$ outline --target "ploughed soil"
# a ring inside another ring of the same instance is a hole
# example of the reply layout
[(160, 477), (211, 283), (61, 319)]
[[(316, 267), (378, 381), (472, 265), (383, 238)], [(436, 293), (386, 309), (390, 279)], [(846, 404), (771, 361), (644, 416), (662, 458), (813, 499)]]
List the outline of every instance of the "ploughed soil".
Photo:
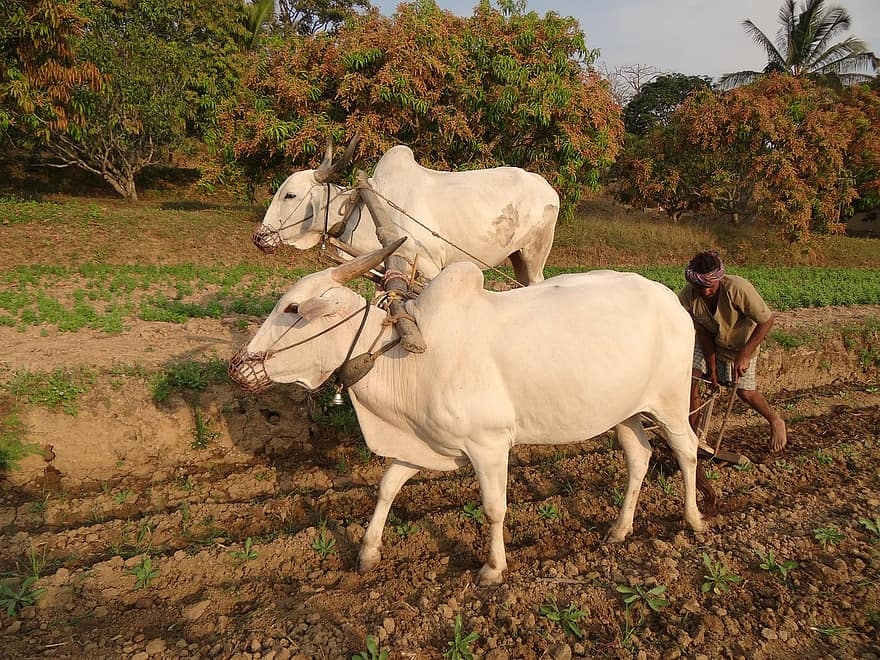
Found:
[[(841, 331), (880, 320), (880, 308), (797, 310), (780, 314), (778, 329), (817, 338), (793, 349), (768, 341), (759, 364), (761, 387), (789, 423), (789, 446), (780, 457), (765, 458), (769, 432), (763, 420), (736, 402), (726, 422), (722, 448), (751, 459), (746, 466), (711, 460), (708, 474), (720, 496), (718, 512), (698, 535), (683, 525), (681, 475), (659, 437), (636, 514), (634, 533), (620, 545), (603, 543), (625, 484), (625, 463), (611, 433), (570, 446), (513, 448), (505, 535), (509, 566), (503, 586), (483, 587), (474, 583), (487, 551), (486, 527), (480, 520), (478, 488), (471, 470), (421, 473), (401, 489), (385, 531), (382, 562), (367, 575), (356, 572), (357, 552), (387, 460), (371, 455), (354, 427), (324, 397), (282, 385), (252, 397), (225, 383), (155, 402), (149, 376), (176, 359), (227, 359), (253, 334), (259, 320), (191, 320), (184, 324), (132, 321), (121, 334), (0, 328), (0, 381), (24, 370), (86, 369), (98, 375), (68, 412), (13, 400), (0, 389), (2, 413), (16, 405), (30, 440), (42, 448), (0, 479), (0, 570), (4, 579), (0, 612), (0, 656), (11, 658), (348, 658), (367, 651), (368, 636), (393, 658), (441, 658), (458, 637), (477, 636), (446, 657), (527, 658), (616, 657), (677, 658), (880, 658), (880, 378), (873, 341)], [(715, 438), (725, 417), (726, 392), (720, 393), (709, 438)], [(39, 263), (52, 248), (36, 246), (29, 256)], [(619, 587), (633, 588), (635, 600), (627, 605)]]

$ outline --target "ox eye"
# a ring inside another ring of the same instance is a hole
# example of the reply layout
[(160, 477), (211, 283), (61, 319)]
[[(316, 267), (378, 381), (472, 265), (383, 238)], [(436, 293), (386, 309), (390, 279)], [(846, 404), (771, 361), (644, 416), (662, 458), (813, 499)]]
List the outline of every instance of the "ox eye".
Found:
[(284, 199), (287, 200), (296, 198), (296, 194), (289, 192), (285, 194)]
[(284, 313), (289, 314), (298, 314), (298, 304), (294, 303), (291, 303), (285, 308)]

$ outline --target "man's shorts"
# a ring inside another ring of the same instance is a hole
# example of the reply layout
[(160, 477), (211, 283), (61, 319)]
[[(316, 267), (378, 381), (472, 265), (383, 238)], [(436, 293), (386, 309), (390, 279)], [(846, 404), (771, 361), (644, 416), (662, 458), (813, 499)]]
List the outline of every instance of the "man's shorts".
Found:
[[(734, 370), (732, 361), (722, 359), (721, 356), (716, 354), (716, 366), (719, 383), (730, 386), (733, 381)], [(747, 370), (737, 381), (737, 389), (744, 390), (756, 390), (756, 371), (757, 355), (751, 359)], [(699, 340), (695, 344), (692, 365), (693, 369), (708, 378), (708, 369), (704, 355)]]

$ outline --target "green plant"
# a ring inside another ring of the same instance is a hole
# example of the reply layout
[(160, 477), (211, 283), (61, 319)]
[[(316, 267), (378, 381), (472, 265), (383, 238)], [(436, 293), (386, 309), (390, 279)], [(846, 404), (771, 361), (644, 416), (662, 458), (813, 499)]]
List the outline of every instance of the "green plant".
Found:
[(717, 562), (712, 560), (707, 553), (702, 553), (702, 559), (703, 563), (709, 573), (703, 576), (704, 580), (700, 589), (704, 593), (712, 592), (716, 594), (720, 594), (729, 591), (731, 585), (742, 582), (742, 577), (736, 574), (731, 572), (727, 566), (721, 562)]
[(769, 334), (769, 338), (784, 348), (790, 350), (814, 342), (815, 338), (809, 334), (795, 333), (777, 329), (773, 329)]
[(621, 594), (624, 603), (627, 608), (638, 606), (646, 606), (654, 612), (659, 612), (663, 608), (669, 605), (669, 601), (664, 596), (668, 587), (662, 585), (658, 585), (649, 589), (640, 585), (636, 585), (631, 587), (626, 585), (618, 585), (616, 588), (617, 592)]
[(164, 403), (173, 392), (184, 393), (190, 393), (201, 392), (211, 385), (224, 383), (228, 382), (227, 369), (227, 362), (219, 357), (215, 357), (205, 362), (201, 362), (189, 359), (176, 360), (169, 364), (165, 370), (154, 376), (152, 384), (152, 398), (157, 403)]
[(319, 534), (312, 543), (311, 546), (322, 559), (326, 559), (330, 554), (334, 554), (336, 551), (335, 549), (336, 543), (335, 539), (329, 535), (326, 529), (321, 529)]
[(126, 570), (127, 574), (136, 576), (135, 589), (143, 589), (147, 588), (150, 582), (159, 575), (159, 570), (153, 567), (151, 559), (148, 554), (141, 558), (140, 563)]
[(356, 454), (361, 463), (369, 463), (373, 457), (373, 453), (370, 449), (366, 444), (359, 444), (356, 450)]
[(830, 625), (828, 626), (810, 626), (810, 629), (824, 636), (837, 638), (838, 637), (847, 637), (853, 634), (853, 630), (851, 628), (834, 625)]
[[(640, 585), (631, 586), (625, 585), (619, 585), (615, 588), (621, 595), (625, 606), (624, 617), (621, 632), (621, 644), (632, 652), (632, 639), (638, 628), (644, 624), (645, 620), (644, 615), (648, 609), (658, 612), (670, 603), (664, 596), (667, 588), (662, 584), (648, 589)], [(638, 621), (634, 623), (632, 616), (632, 609), (638, 610)]]
[(119, 491), (113, 495), (112, 500), (117, 504), (123, 504), (130, 498), (133, 493), (132, 489), (126, 488)]
[(253, 540), (251, 537), (247, 537), (245, 541), (244, 546), (241, 550), (233, 550), (228, 553), (236, 560), (240, 562), (245, 562), (255, 560), (258, 556), (253, 547)]
[(194, 420), (193, 439), (190, 445), (192, 449), (204, 449), (208, 447), (210, 443), (219, 437), (219, 433), (213, 427), (213, 422), (210, 417), (203, 416), (199, 407), (195, 406), (193, 408)]
[(671, 480), (667, 477), (662, 469), (660, 469), (657, 476), (657, 483), (661, 488), (665, 495), (670, 496), (675, 492), (675, 487)]
[(366, 647), (366, 652), (360, 652), (352, 656), (352, 660), (388, 660), (389, 656), (388, 651), (379, 649), (377, 640), (371, 636), (367, 636), (365, 641)]
[(5, 387), (13, 396), (22, 398), (31, 404), (40, 405), (54, 410), (60, 408), (67, 414), (73, 416), (77, 414), (77, 398), (94, 382), (95, 374), (87, 369), (60, 368), (50, 372), (37, 372), (23, 371), (16, 374)]
[(344, 394), (342, 405), (337, 405), (332, 402), (337, 390), (333, 387), (326, 387), (318, 392), (317, 396), (311, 399), (311, 418), (317, 424), (337, 431), (354, 435), (360, 435), (360, 429), (356, 414), (348, 396)]
[(736, 464), (732, 466), (735, 470), (748, 473), (754, 471), (754, 464), (749, 461), (741, 464)]
[(612, 500), (615, 506), (619, 507), (623, 504), (624, 498), (624, 493), (618, 488), (614, 487), (611, 494)]
[(550, 520), (554, 521), (560, 519), (560, 514), (557, 508), (551, 503), (542, 503), (537, 510), (539, 517), (546, 520)]
[(816, 452), (816, 458), (820, 465), (828, 465), (833, 464), (834, 460), (833, 457), (828, 454), (822, 449), (818, 449)]
[(477, 632), (473, 631), (465, 635), (463, 631), (462, 615), (458, 613), (455, 620), (453, 639), (448, 642), (448, 649), (443, 653), (443, 657), (449, 660), (473, 660), (473, 654), (469, 646), (480, 637)]
[(575, 635), (578, 639), (583, 638), (583, 633), (579, 626), (579, 621), (587, 614), (572, 603), (564, 609), (560, 609), (555, 600), (551, 599), (550, 603), (546, 604), (540, 608), (540, 614), (549, 620), (560, 625), (567, 634)]
[(789, 472), (793, 470), (794, 466), (786, 460), (782, 459), (776, 459), (774, 462), (774, 466), (784, 471)]
[(17, 587), (12, 586), (4, 581), (0, 581), (0, 608), (5, 608), (7, 616), (11, 617), (16, 615), (23, 607), (34, 605), (38, 597), (47, 590), (42, 588), (33, 590), (32, 586), (37, 578), (33, 576), (29, 576), (21, 581)]
[(28, 455), (42, 453), (38, 444), (25, 442), (26, 426), (15, 413), (10, 413), (0, 421), (0, 471), (11, 471), (19, 468), (19, 461)]
[(707, 468), (705, 471), (705, 475), (707, 480), (714, 481), (718, 480), (720, 477), (720, 472), (715, 469)]
[(873, 520), (865, 517), (860, 517), (858, 521), (870, 534), (871, 543), (877, 544), (876, 543), (880, 542), (880, 517), (875, 517)]
[(791, 560), (784, 560), (780, 563), (776, 560), (774, 551), (771, 548), (766, 554), (759, 551), (755, 551), (760, 560), (759, 567), (772, 575), (778, 575), (784, 580), (792, 569), (793, 570), (799, 566), (798, 562)]
[(393, 511), (389, 513), (388, 521), (390, 525), (392, 525), (395, 532), (400, 538), (406, 538), (415, 533), (418, 532), (418, 527), (414, 525), (411, 521), (402, 521)]
[(472, 502), (468, 502), (463, 507), (462, 513), (460, 514), (462, 518), (471, 520), (478, 524), (481, 524), (485, 522), (485, 515), (481, 506)]
[(814, 537), (820, 544), (825, 551), (829, 545), (835, 545), (844, 539), (845, 535), (834, 525), (830, 525), (814, 529)]

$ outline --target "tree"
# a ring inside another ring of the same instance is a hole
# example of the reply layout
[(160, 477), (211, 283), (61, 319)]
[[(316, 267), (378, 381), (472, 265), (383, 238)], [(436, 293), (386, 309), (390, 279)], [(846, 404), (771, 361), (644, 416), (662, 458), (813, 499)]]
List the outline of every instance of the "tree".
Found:
[(509, 163), (541, 173), (556, 187), (570, 210), (584, 188), (598, 183), (599, 171), (611, 164), (623, 137), (620, 116), (604, 82), (587, 70), (596, 53), (587, 49), (576, 21), (550, 13), (543, 18), (509, 1), (498, 10), (483, 2), (469, 19), (439, 9), (433, 0), (400, 5), (394, 17), (386, 18), (375, 11), (347, 23), (335, 33), (289, 39), (260, 54), (246, 78), (242, 97), (223, 114), (225, 156), (252, 180), (276, 185), (295, 168), (316, 166), (328, 135), (340, 143), (357, 130), (361, 133), (360, 157), (374, 164), (385, 150), (396, 143), (410, 144), (422, 164), (441, 169), (471, 169)]
[(825, 0), (805, 0), (803, 7), (797, 7), (794, 0), (786, 0), (780, 9), (778, 17), (781, 25), (775, 43), (750, 20), (744, 20), (743, 25), (747, 33), (767, 54), (768, 62), (763, 72), (742, 71), (722, 76), (719, 84), (725, 89), (749, 83), (762, 76), (774, 72), (783, 72), (797, 77), (808, 76), (839, 85), (848, 85), (868, 80), (877, 67), (877, 59), (862, 40), (851, 36), (839, 41), (834, 40), (850, 29), (851, 20), (847, 11), (839, 6), (826, 7)]
[[(856, 183), (859, 178), (868, 190), (877, 177), (877, 135), (870, 124), (877, 119), (860, 110), (860, 105), (868, 104), (876, 114), (876, 99), (856, 97), (848, 107), (832, 89), (788, 75), (772, 74), (751, 85), (727, 92), (697, 91), (671, 116), (668, 125), (656, 127), (621, 158), (623, 196), (636, 203), (660, 203), (671, 215), (686, 210), (706, 209), (727, 214), (735, 221), (758, 215), (777, 227), (792, 241), (806, 239), (813, 233), (843, 232), (842, 220), (859, 192)], [(860, 169), (857, 176), (853, 167), (857, 161)], [(857, 147), (860, 160), (853, 160)]]
[(624, 109), (623, 120), (627, 132), (638, 135), (643, 135), (653, 126), (666, 123), (672, 112), (681, 105), (692, 92), (698, 89), (712, 88), (711, 78), (704, 76), (690, 76), (678, 73), (660, 75), (643, 86)]
[(844, 90), (841, 95), (842, 102), (849, 112), (849, 116), (855, 127), (853, 141), (848, 150), (847, 166), (846, 170), (858, 194), (858, 198), (854, 204), (855, 210), (868, 210), (880, 207), (880, 85), (855, 85)]
[(253, 2), (245, 2), (247, 34), (246, 49), (253, 52), (259, 42), (260, 36), (263, 31), (272, 20), (275, 4), (275, 0), (253, 0)]
[(82, 88), (94, 90), (100, 86), (100, 73), (91, 62), (78, 60), (74, 45), (75, 39), (84, 32), (85, 19), (78, 11), (76, 0), (19, 0), (0, 3), (0, 125), (0, 143), (10, 137), (19, 148), (47, 141), (52, 131), (65, 130), (82, 122), (81, 110), (73, 100), (74, 91)]
[(624, 107), (641, 91), (644, 86), (659, 76), (663, 75), (662, 71), (651, 65), (628, 65), (618, 66), (611, 69), (605, 63), (601, 63), (597, 68), (603, 78), (607, 80), (610, 86), (610, 91), (615, 102)]
[(44, 150), (49, 154), (48, 164), (57, 167), (76, 167), (99, 175), (127, 200), (137, 200), (136, 177), (146, 166), (168, 160), (172, 151), (180, 147), (189, 136), (201, 137), (212, 130), (217, 97), (231, 95), (237, 80), (236, 57), (242, 54), (237, 44), (244, 31), (244, 8), (239, 0), (130, 0), (93, 0), (82, 8), (91, 22), (76, 43), (78, 55), (102, 72), (104, 83), (99, 90), (81, 87), (74, 92), (74, 100), (87, 120), (81, 125), (53, 130)]
[(278, 12), (277, 19), (280, 25), (292, 27), (298, 34), (307, 35), (328, 31), (335, 31), (347, 18), (357, 15), (359, 10), (369, 10), (371, 6), (369, 0), (277, 0)]

